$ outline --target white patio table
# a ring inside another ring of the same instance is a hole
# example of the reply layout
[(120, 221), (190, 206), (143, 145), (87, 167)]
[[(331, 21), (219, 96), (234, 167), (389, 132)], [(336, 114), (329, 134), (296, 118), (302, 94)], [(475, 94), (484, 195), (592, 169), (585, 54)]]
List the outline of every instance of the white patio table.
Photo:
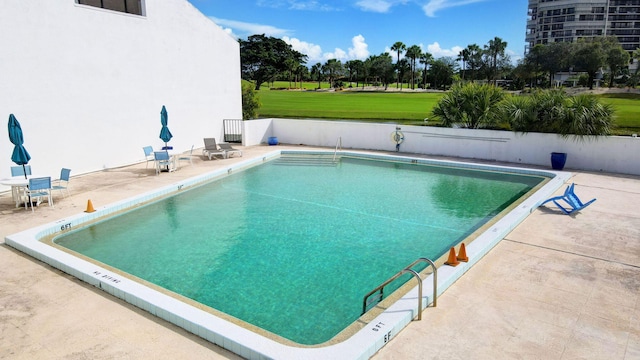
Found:
[(12, 194), (12, 198), (15, 202), (16, 208), (21, 206), (24, 202), (24, 188), (28, 187), (29, 179), (34, 178), (44, 177), (48, 177), (48, 175), (29, 175), (25, 178), (24, 174), (10, 178), (0, 179), (0, 184), (11, 187)]

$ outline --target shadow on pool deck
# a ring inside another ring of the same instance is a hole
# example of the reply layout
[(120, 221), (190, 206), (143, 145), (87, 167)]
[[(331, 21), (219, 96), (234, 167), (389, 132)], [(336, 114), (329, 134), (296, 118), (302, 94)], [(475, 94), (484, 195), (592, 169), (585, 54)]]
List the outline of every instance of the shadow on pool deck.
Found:
[[(574, 172), (577, 193), (584, 201), (596, 197), (598, 201), (574, 216), (562, 215), (551, 206), (539, 208), (534, 212), (438, 299), (438, 307), (424, 310), (422, 321), (415, 321), (398, 334), (392, 334), (392, 340), (373, 359), (575, 359), (640, 359), (640, 192), (640, 177), (597, 173)], [(0, 282), (0, 358), (23, 359), (116, 358), (145, 359), (240, 359), (233, 354), (4, 245), (0, 246), (0, 260), (3, 275)], [(196, 158), (193, 166), (186, 165), (176, 173), (157, 175), (142, 164), (72, 177), (70, 198), (55, 194), (53, 208), (44, 205), (31, 212), (14, 206), (8, 193), (0, 194), (0, 235), (4, 236), (84, 211), (89, 199), (95, 207), (110, 203), (245, 159), (261, 155), (276, 148), (264, 146), (243, 148), (244, 157), (209, 161)]]

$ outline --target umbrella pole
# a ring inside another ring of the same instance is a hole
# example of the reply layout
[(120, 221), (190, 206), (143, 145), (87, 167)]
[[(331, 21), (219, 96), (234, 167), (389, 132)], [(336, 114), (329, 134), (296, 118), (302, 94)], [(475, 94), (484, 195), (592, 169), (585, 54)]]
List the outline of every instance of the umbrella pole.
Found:
[(26, 180), (27, 178), (26, 169), (24, 164), (22, 164), (23, 168), (23, 172), (25, 177)]

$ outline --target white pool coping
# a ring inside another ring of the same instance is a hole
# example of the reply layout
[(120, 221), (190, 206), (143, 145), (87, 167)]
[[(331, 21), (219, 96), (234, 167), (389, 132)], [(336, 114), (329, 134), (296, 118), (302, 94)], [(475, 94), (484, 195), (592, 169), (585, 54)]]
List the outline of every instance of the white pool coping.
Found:
[[(273, 151), (274, 152), (192, 178), (128, 199), (95, 209), (94, 213), (82, 213), (5, 237), (5, 243), (64, 272), (84, 281), (228, 350), (248, 359), (369, 359), (417, 316), (418, 300), (418, 285), (352, 336), (340, 343), (319, 347), (298, 347), (286, 345), (261, 335), (109, 270), (44, 243), (40, 239), (65, 232), (97, 219), (161, 197), (177, 193), (184, 189), (278, 157), (281, 153), (314, 154), (335, 154), (331, 152), (297, 150)], [(454, 267), (443, 265), (438, 270), (437, 282), (438, 295), (442, 293), (538, 207), (540, 203), (550, 197), (571, 177), (571, 173), (501, 166), (434, 160), (404, 156), (396, 156), (354, 151), (338, 151), (338, 155), (363, 157), (377, 159), (390, 159), (411, 163), (428, 164), (545, 176), (551, 179), (539, 190), (488, 228), (466, 247), (469, 262)], [(433, 279), (431, 275), (423, 280), (423, 309), (432, 303)], [(423, 310), (437, 312), (437, 308)]]

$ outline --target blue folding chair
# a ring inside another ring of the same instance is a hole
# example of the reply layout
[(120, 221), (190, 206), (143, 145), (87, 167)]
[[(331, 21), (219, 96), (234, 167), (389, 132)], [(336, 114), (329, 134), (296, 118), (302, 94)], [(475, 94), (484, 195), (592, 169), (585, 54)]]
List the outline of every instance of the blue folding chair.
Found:
[(169, 155), (167, 151), (154, 151), (154, 155), (156, 167), (156, 175), (159, 175), (162, 170), (165, 169), (170, 172), (175, 171), (175, 164)]
[(43, 177), (39, 178), (33, 178), (29, 179), (29, 183), (28, 187), (25, 191), (25, 211), (28, 207), (28, 204), (31, 204), (31, 208), (33, 213), (34, 207), (32, 201), (36, 198), (36, 203), (38, 206), (41, 202), (43, 197), (46, 197), (48, 202), (49, 206), (53, 206), (52, 198), (51, 193), (51, 177)]
[(71, 170), (66, 168), (62, 168), (60, 177), (58, 181), (58, 184), (53, 186), (51, 190), (57, 190), (61, 192), (61, 193), (66, 192), (68, 196), (69, 194), (69, 189), (68, 191)]
[[(541, 206), (548, 202), (552, 202), (565, 214), (569, 215), (572, 213), (579, 211), (583, 209), (592, 203), (596, 200), (595, 198), (585, 203), (582, 202), (574, 192), (575, 184), (572, 184), (568, 186), (563, 195), (550, 198), (546, 200), (540, 204)], [(566, 206), (563, 206), (558, 202), (563, 200)]]
[(145, 156), (146, 164), (146, 168), (148, 168), (148, 166), (149, 162), (153, 162), (155, 161), (154, 156), (154, 152), (152, 146), (144, 146), (143, 149)]
[(31, 170), (31, 166), (29, 165), (24, 165), (24, 169), (23, 166), (11, 166), (11, 175), (14, 176), (24, 176), (26, 172), (26, 175), (32, 175)]

